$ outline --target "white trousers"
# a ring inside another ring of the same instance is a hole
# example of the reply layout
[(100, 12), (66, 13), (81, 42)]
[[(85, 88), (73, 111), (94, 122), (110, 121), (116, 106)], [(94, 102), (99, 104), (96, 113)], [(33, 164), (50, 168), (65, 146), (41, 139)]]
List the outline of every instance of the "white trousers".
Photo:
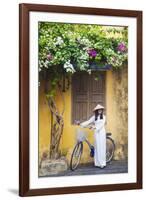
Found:
[(95, 148), (94, 155), (94, 165), (97, 166), (106, 166), (106, 133), (104, 127), (99, 131), (95, 130), (94, 135), (94, 150)]

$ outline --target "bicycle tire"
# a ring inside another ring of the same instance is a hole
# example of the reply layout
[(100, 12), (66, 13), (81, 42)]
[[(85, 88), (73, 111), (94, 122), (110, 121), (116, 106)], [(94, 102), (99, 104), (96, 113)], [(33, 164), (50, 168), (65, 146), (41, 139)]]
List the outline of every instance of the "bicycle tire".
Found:
[[(113, 159), (115, 150), (115, 145), (114, 140), (110, 137), (107, 136), (106, 139), (106, 163), (108, 163)], [(110, 152), (109, 149), (110, 148)], [(109, 146), (110, 144), (110, 147)]]
[[(73, 171), (77, 168), (80, 162), (82, 153), (83, 151), (83, 143), (82, 142), (78, 142), (75, 146), (72, 153), (71, 158), (70, 165), (70, 169)], [(73, 162), (73, 161), (76, 153), (79, 148), (79, 155), (77, 155), (78, 157), (78, 159), (74, 167)]]

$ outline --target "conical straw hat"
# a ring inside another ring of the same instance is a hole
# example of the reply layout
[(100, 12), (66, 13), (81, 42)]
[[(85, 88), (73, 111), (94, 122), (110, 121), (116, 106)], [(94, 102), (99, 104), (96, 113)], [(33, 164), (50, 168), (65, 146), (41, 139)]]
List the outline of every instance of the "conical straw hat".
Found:
[(102, 105), (98, 104), (97, 105), (93, 110), (94, 111), (100, 109), (104, 109), (104, 107)]

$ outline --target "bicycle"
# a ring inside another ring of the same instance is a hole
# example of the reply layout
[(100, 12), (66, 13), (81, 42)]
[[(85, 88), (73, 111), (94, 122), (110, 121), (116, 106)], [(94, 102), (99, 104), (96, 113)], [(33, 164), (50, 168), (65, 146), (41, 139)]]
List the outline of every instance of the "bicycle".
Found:
[[(77, 139), (77, 142), (74, 148), (71, 156), (70, 164), (70, 168), (73, 172), (77, 168), (80, 162), (83, 151), (83, 143), (86, 142), (90, 150), (90, 156), (93, 157), (94, 157), (94, 147), (89, 141), (86, 136), (85, 136), (84, 132), (82, 137), (83, 138), (79, 137), (81, 139)], [(115, 145), (114, 141), (111, 137), (112, 133), (108, 132), (106, 134), (106, 163), (108, 163), (113, 159), (115, 150)], [(96, 128), (92, 126), (88, 127), (88, 128), (93, 130), (94, 129)]]

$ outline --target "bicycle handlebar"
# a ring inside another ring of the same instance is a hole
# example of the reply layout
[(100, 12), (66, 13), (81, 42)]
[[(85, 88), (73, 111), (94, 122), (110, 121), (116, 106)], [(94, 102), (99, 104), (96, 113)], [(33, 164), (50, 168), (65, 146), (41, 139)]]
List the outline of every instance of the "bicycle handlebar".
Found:
[[(87, 128), (92, 129), (92, 130), (96, 129), (95, 126), (89, 125), (84, 128)], [(79, 120), (75, 120), (75, 124), (79, 126), (82, 126), (79, 124), (81, 124)]]
[[(97, 129), (95, 127), (90, 125), (91, 126), (82, 127), (84, 128), (88, 128), (92, 130)], [(82, 125), (78, 124), (76, 125), (80, 126)]]

